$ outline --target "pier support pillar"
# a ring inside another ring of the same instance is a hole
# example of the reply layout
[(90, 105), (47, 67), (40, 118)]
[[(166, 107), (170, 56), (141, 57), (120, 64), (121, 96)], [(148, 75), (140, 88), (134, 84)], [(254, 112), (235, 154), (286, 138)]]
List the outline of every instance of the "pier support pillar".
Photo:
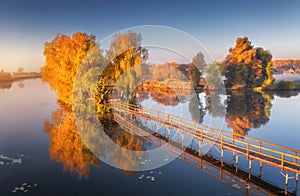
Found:
[(249, 159), (249, 171), (251, 171), (252, 165), (252, 161), (253, 160)]
[(221, 166), (223, 166), (223, 161), (224, 155), (224, 151), (225, 150), (221, 149)]
[(249, 175), (248, 177), (250, 180), (251, 176), (251, 171), (252, 165), (252, 161), (253, 160), (249, 159)]
[(297, 195), (298, 186), (298, 182), (299, 178), (298, 180), (299, 176), (298, 178), (299, 173), (297, 171), (296, 173), (296, 181), (295, 192)]
[(199, 150), (198, 154), (199, 152), (199, 156), (202, 156), (201, 149), (201, 144), (199, 139), (198, 143), (199, 149)]
[(262, 175), (262, 161), (260, 161), (260, 172), (259, 177), (263, 176)]
[(238, 171), (238, 155), (237, 153), (235, 158), (236, 158), (235, 162), (236, 160), (236, 174)]
[(238, 153), (235, 158), (236, 164), (237, 166), (238, 164)]

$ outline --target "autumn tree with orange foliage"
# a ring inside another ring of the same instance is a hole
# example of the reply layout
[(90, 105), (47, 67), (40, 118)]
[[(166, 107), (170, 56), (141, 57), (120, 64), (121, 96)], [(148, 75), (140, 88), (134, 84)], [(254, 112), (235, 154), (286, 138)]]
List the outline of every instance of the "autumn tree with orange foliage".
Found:
[(72, 101), (72, 93), (75, 77), (80, 66), (83, 60), (91, 49), (95, 46), (95, 36), (82, 33), (75, 33), (70, 37), (62, 34), (58, 34), (51, 42), (46, 42), (44, 49), (44, 54), (46, 58), (44, 66), (40, 70), (42, 77), (43, 81), (48, 82), (51, 88), (55, 90), (59, 100), (66, 104), (71, 105)]
[(254, 48), (247, 36), (242, 38), (237, 38), (236, 43), (234, 48), (229, 48), (229, 53), (226, 58), (225, 63), (226, 70), (225, 75), (227, 79), (226, 82), (227, 87), (234, 89), (252, 89), (265, 87), (272, 84), (273, 82), (271, 65), (272, 57), (271, 53), (261, 48)]

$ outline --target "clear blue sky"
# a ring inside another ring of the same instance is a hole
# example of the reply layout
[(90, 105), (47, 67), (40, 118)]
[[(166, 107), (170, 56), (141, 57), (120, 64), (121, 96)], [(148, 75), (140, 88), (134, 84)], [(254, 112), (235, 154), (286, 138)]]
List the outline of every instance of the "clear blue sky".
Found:
[(271, 51), (275, 59), (295, 58), (300, 59), (300, 0), (279, 1), (273, 0), (268, 1), (260, 0), (245, 1), (241, 0), (227, 0), (217, 1), (213, 0), (201, 1), (112, 1), (107, 0), (103, 1), (68, 1), (14, 0), (0, 1), (0, 68), (9, 71), (14, 71), (19, 66), (23, 66), (26, 71), (37, 71), (43, 64), (44, 59), (43, 54), (44, 42), (52, 40), (57, 33), (61, 33), (69, 35), (76, 32), (87, 32), (95, 35), (99, 41), (107, 35), (126, 28), (139, 25), (164, 25), (180, 29), (195, 37), (208, 49), (215, 59), (220, 60), (224, 59), (228, 52), (228, 48), (233, 46), (236, 38), (247, 35), (255, 46), (261, 46)]

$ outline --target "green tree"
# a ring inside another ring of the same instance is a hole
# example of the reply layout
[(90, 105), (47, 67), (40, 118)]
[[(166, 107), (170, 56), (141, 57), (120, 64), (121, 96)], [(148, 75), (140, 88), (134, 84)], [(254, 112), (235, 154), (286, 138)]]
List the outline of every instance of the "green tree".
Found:
[(205, 58), (203, 54), (204, 53), (199, 52), (193, 57), (192, 62), (199, 70), (201, 73), (203, 72), (206, 66)]
[(265, 88), (272, 85), (274, 81), (272, 65), (272, 56), (270, 52), (271, 51), (264, 50), (263, 48), (259, 47), (260, 48), (256, 48), (256, 57), (259, 61), (262, 67), (262, 76), (260, 82), (259, 80), (259, 85), (260, 85), (264, 88)]
[(193, 87), (198, 85), (199, 84), (200, 76), (201, 78), (201, 73), (198, 69), (194, 64), (190, 64), (189, 69), (189, 76), (191, 84)]
[(205, 78), (208, 85), (209, 89), (222, 89), (223, 87), (223, 82), (222, 77), (224, 74), (224, 64), (219, 62), (213, 62), (212, 64), (208, 65), (208, 67), (205, 73)]
[(192, 86), (197, 86), (199, 83), (200, 78), (202, 74), (202, 72), (205, 68), (206, 64), (204, 57), (204, 55), (200, 52), (194, 56), (192, 60), (192, 64), (190, 64), (188, 72), (189, 76)]

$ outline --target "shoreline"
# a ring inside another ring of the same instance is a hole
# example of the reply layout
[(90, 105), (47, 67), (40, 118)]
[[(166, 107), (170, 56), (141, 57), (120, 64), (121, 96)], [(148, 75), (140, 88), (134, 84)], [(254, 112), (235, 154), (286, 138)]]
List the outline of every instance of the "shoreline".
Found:
[(11, 83), (22, 80), (31, 79), (41, 78), (41, 75), (39, 74), (35, 75), (27, 75), (17, 76), (13, 76), (9, 79), (1, 79), (0, 77), (0, 83)]

